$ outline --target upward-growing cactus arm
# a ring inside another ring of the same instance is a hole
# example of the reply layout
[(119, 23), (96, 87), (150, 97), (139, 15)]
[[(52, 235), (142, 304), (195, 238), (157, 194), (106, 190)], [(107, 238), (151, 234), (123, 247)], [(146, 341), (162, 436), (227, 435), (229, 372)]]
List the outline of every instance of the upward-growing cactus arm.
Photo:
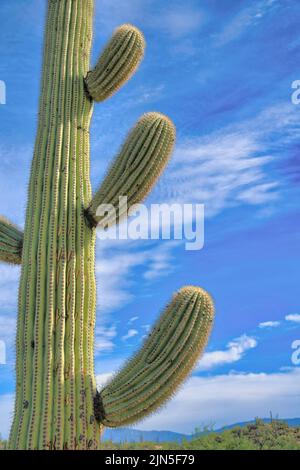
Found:
[(98, 102), (103, 101), (116, 92), (124, 83), (128, 81), (139, 65), (144, 55), (145, 43), (143, 35), (137, 28), (131, 25), (126, 24), (117, 28), (111, 39), (106, 46), (94, 70), (89, 72), (85, 80), (87, 91), (91, 98)]
[(95, 398), (95, 414), (98, 420), (108, 427), (115, 427), (136, 422), (154, 411), (170, 398), (189, 373), (206, 345), (212, 326), (214, 314), (214, 309), (212, 300), (208, 293), (197, 287), (189, 286), (183, 288), (176, 294), (159, 319), (151, 334), (140, 351), (128, 363)]
[[(129, 135), (119, 154), (118, 154), (101, 186), (95, 194), (89, 207), (86, 213), (87, 218), (92, 225), (100, 227), (107, 227), (119, 222), (122, 218), (127, 216), (130, 209), (133, 204), (140, 203), (149, 193), (167, 164), (173, 148), (175, 140), (175, 126), (167, 117), (159, 113), (148, 113), (141, 117)], [(99, 205), (104, 205), (108, 204), (114, 206), (114, 212), (106, 214), (104, 212), (99, 215)], [(127, 205), (119, 205), (119, 197), (127, 197)]]
[(5, 218), (0, 215), (0, 261), (3, 261), (14, 264), (21, 264), (22, 252), (23, 238), (23, 234), (15, 225)]

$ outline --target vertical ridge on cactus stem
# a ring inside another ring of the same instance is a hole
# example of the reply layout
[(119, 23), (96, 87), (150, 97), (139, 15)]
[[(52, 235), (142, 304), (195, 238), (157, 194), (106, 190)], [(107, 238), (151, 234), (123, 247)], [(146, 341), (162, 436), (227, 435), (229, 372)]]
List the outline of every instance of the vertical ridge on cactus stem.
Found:
[[(66, 366), (65, 377), (65, 394), (64, 421), (65, 425), (64, 438), (64, 448), (73, 448), (75, 444), (76, 434), (75, 420), (76, 406), (74, 389), (75, 383), (74, 379), (75, 371), (75, 350), (74, 346), (75, 334), (75, 326), (74, 328), (76, 303), (75, 296), (75, 289), (76, 279), (75, 275), (76, 269), (76, 261), (75, 257), (76, 247), (76, 159), (76, 144), (74, 141), (74, 130), (72, 125), (70, 131), (70, 156), (69, 161), (70, 187), (68, 197), (68, 204), (69, 208), (67, 224), (68, 229), (67, 246), (68, 269), (66, 275), (66, 330), (65, 353)], [(71, 70), (70, 85), (74, 98), (71, 103), (71, 114), (76, 116), (77, 112), (78, 62), (78, 54), (74, 54)], [(74, 20), (74, 51), (79, 50), (81, 37), (79, 28), (81, 25), (81, 18), (80, 5), (78, 5), (76, 19), (76, 23)], [(77, 8), (76, 3), (73, 7)]]
[(61, 91), (61, 95), (59, 101), (58, 121), (57, 136), (56, 138), (57, 144), (56, 152), (61, 155), (60, 170), (59, 202), (58, 209), (58, 232), (57, 261), (58, 265), (57, 272), (57, 307), (56, 316), (55, 343), (56, 361), (54, 365), (54, 396), (56, 396), (53, 412), (53, 420), (54, 426), (52, 439), (56, 446), (60, 449), (64, 447), (65, 411), (65, 333), (67, 321), (65, 300), (66, 296), (67, 243), (67, 222), (66, 218), (68, 209), (67, 204), (67, 194), (69, 181), (69, 177), (70, 123), (71, 118), (70, 113), (71, 99), (70, 95), (71, 91), (70, 87), (71, 77), (68, 67), (73, 55), (72, 44), (70, 37), (70, 32), (74, 11), (76, 7), (76, 3), (72, 3), (66, 2), (66, 8), (65, 21), (63, 27), (64, 35), (64, 42), (62, 48), (60, 87)]
[[(54, 334), (56, 310), (56, 279), (57, 257), (53, 254), (57, 252), (57, 234), (58, 228), (57, 211), (58, 197), (60, 158), (60, 154), (57, 154), (53, 165), (52, 188), (53, 188), (51, 200), (53, 207), (50, 214), (49, 225), (49, 246), (47, 252), (47, 276), (48, 280), (47, 311), (45, 322), (44, 340), (45, 344), (44, 369), (44, 381), (45, 381), (42, 400), (41, 427), (40, 436), (40, 448), (50, 448), (52, 436), (52, 420), (53, 402), (52, 398), (53, 390), (53, 385), (54, 351)], [(48, 151), (53, 152), (54, 138)], [(54, 33), (55, 23), (52, 24), (52, 31)], [(55, 110), (55, 102), (52, 108), (52, 114)], [(53, 77), (56, 72), (53, 70)], [(53, 248), (50, 251), (49, 247)]]

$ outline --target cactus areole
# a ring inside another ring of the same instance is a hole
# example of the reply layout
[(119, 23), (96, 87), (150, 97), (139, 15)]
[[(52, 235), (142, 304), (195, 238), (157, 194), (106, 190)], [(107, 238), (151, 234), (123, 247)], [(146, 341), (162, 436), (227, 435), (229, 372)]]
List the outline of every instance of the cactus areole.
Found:
[[(128, 80), (142, 59), (145, 45), (143, 36), (138, 29), (130, 25), (124, 25), (117, 29), (104, 50), (95, 68), (90, 71), (90, 57), (93, 17), (93, 0), (48, 0), (38, 127), (30, 178), (24, 233), (4, 218), (0, 218), (0, 260), (22, 265), (19, 290), (16, 353), (16, 393), (14, 414), (9, 441), (10, 449), (99, 449), (102, 429), (106, 426), (115, 427), (136, 422), (154, 411), (167, 401), (192, 369), (207, 341), (213, 320), (213, 306), (210, 296), (201, 288), (190, 286), (184, 287), (177, 292), (159, 318), (156, 325), (141, 349), (102, 390), (97, 391), (94, 374), (94, 332), (96, 309), (96, 294), (94, 269), (96, 229), (102, 224), (96, 213), (100, 203), (117, 204), (119, 196), (127, 196), (129, 206), (142, 200), (149, 192), (168, 161), (175, 139), (175, 130), (171, 121), (162, 114), (150, 113), (142, 116), (129, 135), (99, 189), (92, 195), (90, 181), (89, 130), (94, 101), (102, 101), (109, 97)], [(127, 216), (120, 213), (118, 218)]]

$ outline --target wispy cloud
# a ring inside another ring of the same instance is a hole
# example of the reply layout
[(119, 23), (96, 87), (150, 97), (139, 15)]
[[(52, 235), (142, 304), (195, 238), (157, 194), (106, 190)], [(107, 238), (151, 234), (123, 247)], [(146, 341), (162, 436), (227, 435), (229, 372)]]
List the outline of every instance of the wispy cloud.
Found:
[(276, 7), (277, 0), (263, 0), (258, 2), (254, 2), (251, 5), (246, 7), (238, 12), (216, 37), (216, 45), (220, 46), (224, 46), (230, 42), (238, 39), (242, 34), (246, 33), (249, 28), (258, 25), (265, 15), (269, 13), (271, 9)]
[(192, 33), (199, 28), (204, 20), (204, 15), (202, 11), (197, 8), (190, 5), (180, 6), (175, 5), (171, 8), (167, 7), (163, 4), (158, 7), (153, 0), (132, 0), (129, 2), (123, 0), (119, 0), (112, 2), (108, 0), (102, 0), (99, 4), (102, 14), (96, 16), (97, 21), (105, 31), (118, 25), (124, 22), (138, 23), (142, 22), (150, 29), (164, 32), (170, 35), (174, 38), (180, 38)]
[(258, 327), (262, 329), (269, 328), (275, 328), (279, 326), (280, 326), (280, 322), (278, 321), (265, 321), (267, 322), (263, 322), (259, 323)]
[(255, 348), (257, 346), (257, 342), (255, 338), (248, 336), (245, 334), (241, 336), (228, 343), (225, 350), (221, 350), (209, 352), (205, 353), (198, 363), (197, 370), (203, 371), (212, 369), (216, 367), (234, 363), (240, 360), (248, 350)]
[(138, 320), (140, 318), (137, 316), (133, 316), (135, 317), (130, 318), (128, 322), (129, 324), (134, 322)]
[(166, 275), (172, 271), (172, 256), (171, 251), (173, 247), (172, 243), (167, 242), (162, 245), (148, 245), (145, 243), (132, 242), (131, 240), (115, 240), (111, 241), (107, 240), (99, 243), (97, 254), (98, 254), (98, 260), (96, 264), (96, 270), (98, 285), (99, 305), (102, 312), (109, 312), (127, 304), (134, 296), (133, 291), (136, 281), (134, 274), (137, 268), (142, 269), (142, 275), (146, 281), (150, 281)]
[(288, 322), (300, 323), (300, 314), (290, 314), (285, 316), (285, 320), (290, 321)]
[(110, 326), (112, 327), (97, 326), (95, 332), (95, 355), (106, 352), (111, 352), (114, 348), (114, 344), (113, 340), (117, 335), (117, 333), (115, 325)]
[[(280, 198), (284, 192), (286, 181), (277, 179), (278, 175), (273, 171), (274, 165), (279, 165), (286, 155), (282, 153), (282, 145), (287, 148), (297, 142), (300, 137), (300, 127), (297, 121), (297, 111), (294, 106), (283, 104), (280, 106), (272, 106), (259, 113), (253, 118), (237, 124), (226, 126), (217, 132), (179, 142), (168, 172), (163, 178), (159, 186), (162, 199), (172, 201), (191, 201), (205, 204), (206, 216), (214, 216), (218, 214), (224, 209), (246, 205), (253, 205), (264, 207), (272, 204)], [(271, 143), (274, 138), (276, 145)]]
[(122, 340), (125, 341), (138, 335), (138, 331), (135, 329), (129, 329), (126, 335), (122, 336)]

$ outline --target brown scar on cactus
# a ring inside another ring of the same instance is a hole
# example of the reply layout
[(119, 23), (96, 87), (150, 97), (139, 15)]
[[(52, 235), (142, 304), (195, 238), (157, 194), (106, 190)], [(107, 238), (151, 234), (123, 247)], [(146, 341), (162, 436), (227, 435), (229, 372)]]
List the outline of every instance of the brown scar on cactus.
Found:
[[(205, 346), (211, 330), (214, 313), (211, 297), (199, 287), (190, 286), (180, 289), (163, 312), (142, 348), (102, 390), (97, 391), (94, 370), (94, 330), (96, 315), (95, 249), (96, 227), (102, 229), (126, 217), (132, 205), (141, 201), (147, 196), (164, 169), (171, 155), (175, 139), (175, 128), (170, 119), (159, 113), (148, 113), (141, 117), (129, 135), (99, 188), (92, 197), (90, 178), (89, 133), (94, 101), (100, 102), (112, 96), (135, 72), (144, 54), (145, 41), (141, 32), (132, 25), (123, 25), (116, 30), (92, 71), (89, 62), (91, 46), (94, 0), (48, 0), (38, 125), (30, 177), (24, 233), (6, 219), (0, 218), (0, 260), (21, 265), (16, 345), (16, 392), (14, 414), (9, 441), (9, 449), (99, 449), (102, 429), (137, 422), (156, 410), (171, 397), (193, 368)], [(117, 220), (96, 213), (101, 204), (111, 204), (116, 207), (120, 196), (128, 196), (128, 210), (117, 209)]]

